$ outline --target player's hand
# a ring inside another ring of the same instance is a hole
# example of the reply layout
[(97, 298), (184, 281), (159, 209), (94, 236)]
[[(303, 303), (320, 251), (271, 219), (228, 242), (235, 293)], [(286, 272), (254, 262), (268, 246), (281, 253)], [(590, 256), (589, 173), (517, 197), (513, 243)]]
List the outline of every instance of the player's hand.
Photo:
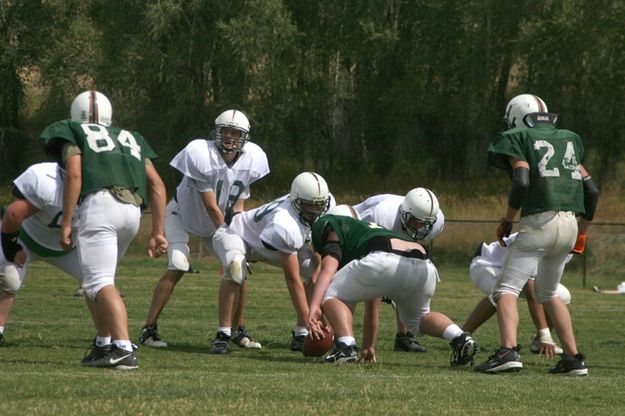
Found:
[(497, 239), (501, 246), (506, 247), (508, 247), (507, 246), (504, 240), (503, 241), (504, 237), (509, 237), (512, 230), (513, 223), (510, 221), (505, 220), (505, 218), (502, 218), (501, 222), (496, 231)]
[(571, 252), (571, 253), (580, 255), (584, 253), (587, 239), (587, 234), (584, 232), (580, 232), (577, 237), (577, 239), (574, 247)]
[(322, 313), (319, 306), (311, 305), (307, 322), (308, 329), (310, 334), (311, 338), (315, 340), (319, 340), (324, 338), (326, 333), (323, 331), (325, 325), (322, 319)]
[(359, 360), (357, 361), (361, 362), (365, 362), (376, 363), (377, 361), (374, 347), (366, 347), (368, 348), (363, 348), (360, 353)]
[(72, 234), (71, 226), (61, 226), (61, 231), (60, 244), (64, 250), (68, 251), (73, 247)]
[(547, 358), (551, 358), (555, 357), (556, 353), (555, 352), (555, 343), (551, 343), (547, 342), (548, 343), (543, 343), (541, 342), (539, 349), (539, 354), (546, 356)]
[(161, 256), (167, 252), (168, 245), (168, 241), (166, 239), (163, 235), (156, 235), (151, 238), (149, 243), (148, 252), (148, 256), (152, 258), (157, 258)]
[(26, 262), (27, 256), (25, 251), (23, 250), (19, 250), (15, 255), (13, 262), (17, 267), (22, 268)]

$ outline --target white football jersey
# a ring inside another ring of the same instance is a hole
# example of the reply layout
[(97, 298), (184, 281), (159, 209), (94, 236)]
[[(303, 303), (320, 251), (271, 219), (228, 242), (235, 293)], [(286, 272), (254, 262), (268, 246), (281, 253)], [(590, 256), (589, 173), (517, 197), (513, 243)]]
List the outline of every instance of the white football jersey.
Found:
[(194, 139), (171, 160), (170, 165), (182, 173), (184, 177), (176, 190), (176, 196), (181, 222), (187, 232), (203, 237), (210, 237), (215, 231), (215, 225), (207, 213), (201, 198), (200, 192), (214, 192), (219, 206), (224, 214), (228, 212), (238, 199), (246, 199), (250, 197), (249, 188), (251, 184), (269, 173), (268, 161), (265, 152), (257, 145), (251, 142), (246, 143), (242, 152), (237, 161), (230, 167), (225, 163), (214, 141), (202, 139)]
[(63, 198), (63, 175), (60, 166), (56, 163), (39, 163), (31, 166), (15, 180), (14, 184), (28, 201), (40, 210), (37, 213), (26, 219), (21, 226), (22, 232), (27, 234), (27, 237), (21, 237), (22, 241), (37, 254), (46, 257), (45, 250), (52, 251), (49, 255), (65, 253), (59, 243), (60, 239), (60, 222), (62, 214)]
[[(256, 253), (260, 254), (262, 258), (249, 257), (249, 260), (260, 260), (279, 261), (281, 253), (294, 254), (310, 241), (311, 235), (311, 227), (300, 221), (298, 212), (293, 208), (288, 194), (260, 207), (234, 216), (229, 228), (242, 238), (249, 247)], [(268, 248), (267, 245), (274, 249)]]
[[(394, 231), (399, 233), (403, 233), (399, 209), (404, 199), (404, 196), (389, 194), (383, 194), (372, 196), (361, 203), (354, 206), (354, 210), (359, 214), (361, 220), (375, 223), (389, 230)], [(421, 241), (426, 242), (433, 240), (443, 231), (445, 219), (442, 210), (439, 210), (436, 221), (430, 233)]]

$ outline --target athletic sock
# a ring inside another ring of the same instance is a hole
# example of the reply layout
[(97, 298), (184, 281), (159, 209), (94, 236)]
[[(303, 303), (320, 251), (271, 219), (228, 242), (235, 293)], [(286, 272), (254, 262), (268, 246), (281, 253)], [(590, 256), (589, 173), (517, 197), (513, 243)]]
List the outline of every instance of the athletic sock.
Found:
[(456, 324), (452, 324), (445, 328), (442, 337), (449, 342), (450, 342), (459, 335), (463, 334), (463, 330)]

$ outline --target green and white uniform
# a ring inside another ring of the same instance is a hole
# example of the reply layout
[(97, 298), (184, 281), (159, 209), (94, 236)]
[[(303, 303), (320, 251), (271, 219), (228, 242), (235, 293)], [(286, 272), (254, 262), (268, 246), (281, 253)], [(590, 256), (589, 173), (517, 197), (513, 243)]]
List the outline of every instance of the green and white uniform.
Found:
[(45, 147), (46, 151), (61, 160), (61, 151), (69, 144), (75, 146), (79, 149), (82, 161), (82, 176), (81, 201), (76, 210), (74, 221), (78, 230), (75, 239), (84, 278), (82, 285), (87, 295), (93, 298), (104, 286), (113, 285), (117, 265), (138, 231), (141, 213), (141, 206), (148, 202), (146, 167), (147, 160), (158, 157), (140, 134), (117, 128), (88, 123), (80, 123), (64, 120), (50, 125), (42, 133), (39, 139)]
[(506, 131), (497, 136), (488, 148), (489, 162), (496, 167), (512, 172), (508, 156), (529, 163), (530, 182), (528, 194), (523, 202), (518, 236), (510, 248), (510, 253), (494, 292), (494, 298), (498, 299), (502, 292), (518, 295), (529, 278), (536, 272), (536, 282), (535, 286), (537, 299), (541, 304), (557, 295), (557, 289), (567, 257), (575, 243), (577, 234), (577, 225), (575, 214), (584, 213), (584, 199), (582, 180), (579, 166), (584, 156), (584, 149), (580, 136), (570, 131), (557, 129), (548, 124), (540, 124), (532, 128), (517, 128)]
[[(79, 281), (83, 280), (76, 250), (64, 251), (60, 245), (60, 221), (62, 210), (63, 188), (62, 170), (57, 163), (40, 163), (31, 166), (14, 180), (14, 185), (24, 198), (39, 210), (22, 222), (18, 241), (28, 255), (23, 268), (17, 268), (21, 285), (27, 273), (29, 264), (37, 260), (44, 261), (64, 271)], [(1, 251), (0, 246), (0, 269), (8, 262)]]
[[(418, 248), (417, 244), (401, 234), (386, 229), (376, 224), (344, 216), (326, 215), (319, 218), (312, 226), (312, 239), (315, 250), (321, 254), (327, 242), (329, 230), (336, 231), (342, 252), (338, 270), (335, 274), (323, 298), (323, 302), (335, 298), (352, 305), (362, 301), (369, 300), (384, 296), (390, 297), (395, 301), (401, 320), (413, 334), (420, 334), (420, 322), (430, 311), (430, 301), (435, 291), (438, 275), (436, 268)], [(398, 251), (391, 248), (391, 239), (401, 239), (416, 247), (411, 251)]]

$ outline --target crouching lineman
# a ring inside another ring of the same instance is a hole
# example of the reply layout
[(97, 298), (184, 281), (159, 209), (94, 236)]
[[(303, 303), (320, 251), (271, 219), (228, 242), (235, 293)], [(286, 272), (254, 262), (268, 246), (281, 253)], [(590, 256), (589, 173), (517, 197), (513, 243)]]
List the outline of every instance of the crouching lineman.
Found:
[[(297, 337), (304, 338), (308, 333), (306, 322), (308, 315), (308, 304), (305, 289), (301, 277), (311, 279), (312, 272), (316, 267), (309, 244), (312, 224), (330, 207), (331, 197), (326, 182), (320, 175), (310, 172), (305, 172), (298, 175), (292, 183), (290, 194), (255, 209), (235, 215), (229, 225), (222, 225), (215, 233), (213, 240), (213, 250), (220, 260), (224, 270), (219, 292), (219, 324), (216, 336), (209, 353), (214, 354), (227, 354), (230, 350), (229, 345), (231, 338), (232, 314), (239, 286), (247, 279), (248, 269), (247, 261), (262, 261), (282, 268), (291, 299), (297, 315), (297, 323), (291, 343), (291, 350), (297, 351), (301, 350)], [(303, 269), (305, 263), (308, 270)]]
[[(438, 200), (433, 192), (425, 188), (414, 188), (404, 196), (389, 194), (376, 195), (352, 207), (358, 214), (359, 219), (377, 224), (389, 230), (401, 233), (422, 244), (431, 241), (443, 231), (444, 225), (444, 213), (440, 210)], [(417, 352), (427, 352), (427, 348), (419, 343), (414, 336), (401, 321), (396, 309), (396, 322), (397, 328), (394, 346), (394, 351)], [(371, 303), (372, 311), (377, 317), (380, 300)]]
[[(462, 327), (466, 331), (472, 333), (496, 313), (496, 304), (493, 300), (493, 292), (502, 272), (503, 265), (509, 252), (508, 248), (519, 234), (515, 233), (504, 238), (505, 248), (497, 241), (489, 243), (481, 243), (469, 267), (470, 276), (475, 285), (487, 296), (478, 303)], [(534, 275), (528, 280), (520, 295), (526, 298), (529, 312), (537, 331), (536, 335), (530, 339), (530, 352), (537, 354), (542, 354), (550, 358), (563, 352), (561, 348), (555, 344), (551, 335), (552, 324), (548, 321), (542, 305), (537, 302), (534, 287)], [(559, 283), (555, 292), (564, 304), (570, 304), (571, 294), (566, 287)], [(567, 259), (567, 263), (572, 257), (571, 253)]]
[[(63, 169), (56, 163), (40, 163), (31, 166), (14, 181), (13, 194), (16, 198), (8, 207), (1, 224), (2, 236), (2, 250), (0, 254), (0, 346), (5, 343), (4, 330), (13, 302), (26, 276), (29, 264), (38, 260), (44, 261), (73, 276), (79, 282), (83, 281), (77, 250), (65, 251), (60, 244), (60, 226), (59, 221), (61, 217), (63, 188)], [(93, 353), (110, 348), (111, 337), (102, 320), (98, 320), (92, 299), (85, 298), (97, 329), (93, 352), (84, 358), (83, 363), (93, 359)]]
[[(313, 248), (322, 256), (321, 269), (316, 282), (309, 308), (308, 325), (314, 339), (324, 337), (322, 326), (322, 312), (326, 316), (335, 333), (334, 349), (322, 360), (326, 362), (353, 362), (359, 359), (352, 326), (353, 312), (356, 303), (386, 296), (394, 299), (402, 322), (416, 335), (425, 334), (446, 339), (452, 347), (451, 366), (471, 365), (478, 346), (472, 337), (442, 313), (430, 311), (430, 301), (434, 293), (438, 276), (437, 270), (428, 258), (423, 246), (400, 234), (383, 228), (376, 224), (341, 215), (324, 215), (313, 225), (312, 234)], [(371, 329), (377, 324), (372, 316), (366, 323), (360, 360), (376, 362), (375, 337)]]

